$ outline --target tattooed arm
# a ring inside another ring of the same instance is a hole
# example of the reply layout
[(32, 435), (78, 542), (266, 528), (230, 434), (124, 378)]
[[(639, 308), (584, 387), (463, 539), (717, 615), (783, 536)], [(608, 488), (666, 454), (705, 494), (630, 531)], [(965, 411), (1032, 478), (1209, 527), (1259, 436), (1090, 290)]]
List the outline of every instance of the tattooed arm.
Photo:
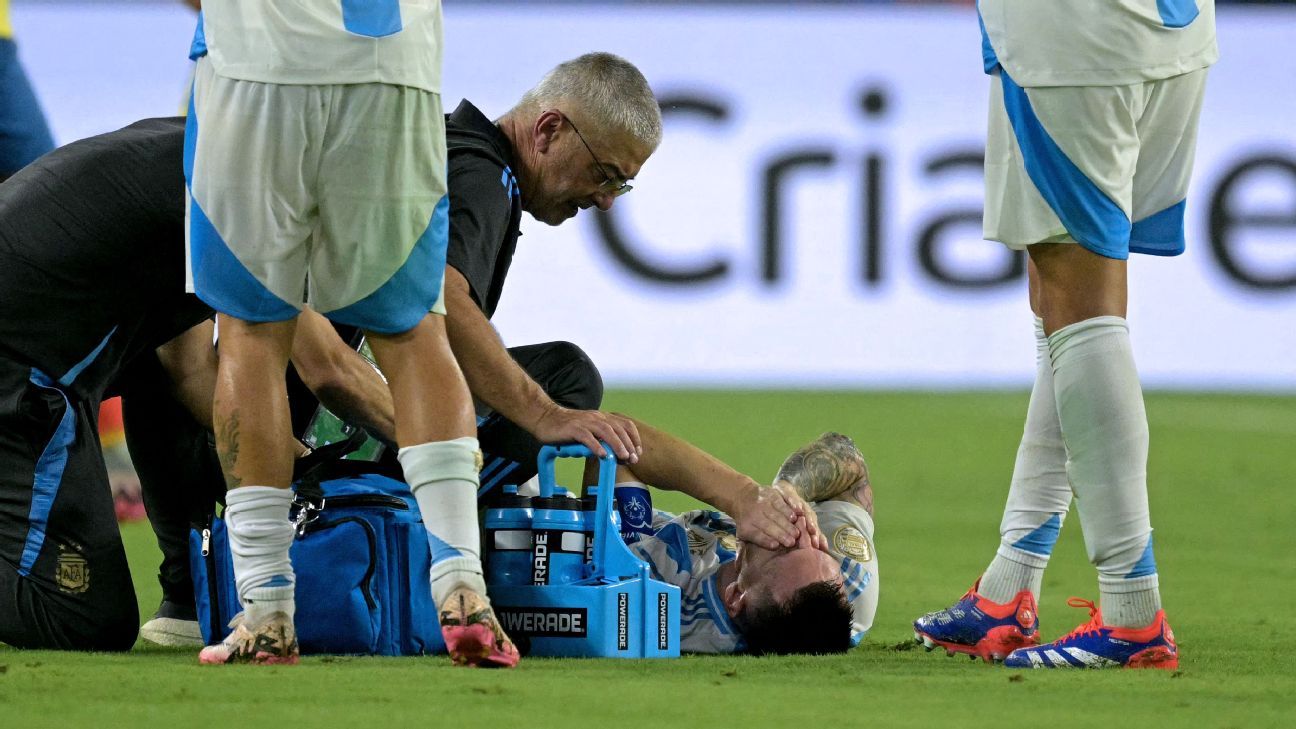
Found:
[(798, 450), (787, 458), (778, 471), (775, 483), (786, 483), (793, 487), (805, 501), (812, 503), (830, 500), (839, 500), (858, 504), (872, 516), (873, 510), (873, 496), (866, 461), (851, 439), (843, 435), (830, 432)]

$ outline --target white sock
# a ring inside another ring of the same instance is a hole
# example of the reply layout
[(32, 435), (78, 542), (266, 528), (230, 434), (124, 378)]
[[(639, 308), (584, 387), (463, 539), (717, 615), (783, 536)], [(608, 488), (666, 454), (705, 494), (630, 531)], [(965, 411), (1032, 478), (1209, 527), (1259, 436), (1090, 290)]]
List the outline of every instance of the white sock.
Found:
[(1048, 562), (1048, 557), (1036, 554), (1001, 544), (994, 558), (982, 576), (978, 589), (979, 594), (995, 603), (1004, 604), (1011, 602), (1018, 593), (1025, 590), (1030, 592), (1038, 604), (1044, 570)]
[(1034, 321), (1037, 350), (1037, 370), (1001, 527), (1001, 542), (994, 559), (984, 573), (977, 592), (995, 603), (1007, 603), (1023, 590), (1029, 590), (1038, 604), (1044, 571), (1068, 510), (1072, 494), (1066, 471), (1067, 455), (1058, 418), (1051, 362), (1042, 320), (1036, 317)]
[(1100, 576), (1101, 608), (1104, 625), (1133, 628), (1142, 628), (1150, 624), (1161, 609), (1158, 575), (1152, 574), (1140, 578), (1126, 579), (1121, 578), (1113, 579)]
[(477, 494), (481, 457), (478, 441), (472, 436), (452, 440), (426, 443), (399, 449), (398, 459), (417, 502), (428, 534), (432, 553), (431, 584), (435, 603), (440, 606), (449, 593), (461, 586), (468, 587), (484, 597), (486, 593), (482, 566), (477, 514)]
[(1067, 472), (1074, 491), (1090, 560), (1098, 569), (1102, 600), (1114, 613), (1103, 612), (1108, 624), (1140, 628), (1152, 622), (1159, 602), (1146, 483), (1148, 429), (1142, 394), (1133, 357), (1127, 322), (1121, 317), (1102, 316), (1069, 325), (1049, 336), (1059, 416), (1068, 454)]
[(244, 486), (228, 490), (223, 517), (226, 523), (238, 596), (245, 609), (245, 623), (251, 626), (259, 625), (271, 612), (285, 612), (291, 619), (295, 612), (295, 575), (289, 559), (289, 550), (294, 538), (294, 528), (288, 517), (293, 495), (289, 489), (260, 486)]

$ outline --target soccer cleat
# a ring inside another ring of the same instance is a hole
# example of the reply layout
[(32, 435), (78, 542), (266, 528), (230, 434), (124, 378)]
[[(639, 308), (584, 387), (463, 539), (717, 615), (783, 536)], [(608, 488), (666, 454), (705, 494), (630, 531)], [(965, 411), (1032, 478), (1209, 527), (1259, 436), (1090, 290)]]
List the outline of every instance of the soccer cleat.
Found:
[(915, 641), (923, 645), (930, 651), (942, 646), (950, 656), (960, 653), (990, 661), (1001, 660), (1016, 649), (1037, 644), (1038, 625), (1035, 597), (1027, 590), (1018, 593), (1011, 602), (1004, 604), (995, 603), (977, 593), (980, 579), (951, 607), (926, 614), (914, 621)]
[(200, 664), (250, 663), (271, 665), (278, 664), (298, 664), (299, 649), (293, 621), (286, 613), (276, 611), (272, 613), (257, 627), (250, 629), (246, 626), (243, 612), (236, 616), (230, 623), (233, 630), (221, 643), (204, 647), (199, 654)]
[(172, 647), (203, 647), (201, 632), (194, 607), (181, 605), (164, 599), (153, 617), (140, 628), (139, 635), (141, 639), (157, 645)]
[(450, 593), (446, 600), (446, 608), (439, 611), (439, 620), (446, 645), (452, 660), (459, 665), (482, 667), (515, 667), (520, 659), (519, 652), (500, 626), (499, 622), (485, 597), (466, 587), (460, 587)]
[(1145, 668), (1176, 669), (1178, 665), (1177, 646), (1163, 611), (1158, 611), (1151, 624), (1143, 628), (1129, 628), (1103, 625), (1100, 611), (1091, 601), (1070, 597), (1068, 606), (1089, 608), (1090, 620), (1067, 635), (1051, 643), (1016, 650), (1005, 659), (1004, 665), (1011, 668)]

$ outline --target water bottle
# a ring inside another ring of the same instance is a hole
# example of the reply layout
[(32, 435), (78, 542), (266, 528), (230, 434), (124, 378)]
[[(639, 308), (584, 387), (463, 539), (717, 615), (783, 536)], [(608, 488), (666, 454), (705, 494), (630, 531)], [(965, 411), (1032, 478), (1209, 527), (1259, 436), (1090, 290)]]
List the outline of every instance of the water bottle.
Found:
[(484, 523), (486, 554), (486, 567), (489, 584), (512, 585), (531, 585), (532, 547), (532, 498), (518, 495), (516, 485), (505, 485), (502, 493), (492, 501), (486, 512)]
[(531, 585), (555, 585), (571, 583), (582, 579), (584, 575), (585, 542), (584, 519), (581, 500), (570, 496), (564, 489), (558, 488), (552, 497), (536, 497), (531, 500), (533, 509), (531, 543)]
[[(598, 516), (597, 507), (598, 485), (591, 485), (586, 487), (585, 496), (581, 498), (584, 517), (585, 543), (585, 556), (584, 560), (586, 564), (592, 564), (595, 534), (595, 528)], [(621, 525), (619, 514), (614, 506), (610, 513), (613, 528), (619, 531)]]
[(627, 544), (631, 544), (638, 540), (641, 535), (649, 535), (653, 533), (652, 527), (653, 511), (651, 495), (647, 488), (640, 484), (618, 484), (615, 489), (615, 499), (621, 522), (620, 533), (623, 541)]

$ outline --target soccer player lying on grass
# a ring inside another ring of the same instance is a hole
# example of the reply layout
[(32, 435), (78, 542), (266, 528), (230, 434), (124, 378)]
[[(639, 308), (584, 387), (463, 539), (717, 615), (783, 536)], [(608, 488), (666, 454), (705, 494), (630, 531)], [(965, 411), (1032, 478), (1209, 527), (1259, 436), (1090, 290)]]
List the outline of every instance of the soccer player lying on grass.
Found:
[[(681, 651), (703, 653), (745, 652), (754, 654), (841, 653), (858, 643), (871, 627), (878, 602), (879, 581), (873, 538), (872, 493), (865, 460), (849, 437), (829, 432), (788, 456), (770, 487), (764, 487), (693, 445), (636, 420), (644, 449), (637, 464), (618, 465), (617, 486), (650, 484), (658, 488), (683, 492), (722, 511), (696, 510), (677, 515), (654, 511), (651, 532), (630, 541), (630, 549), (651, 565), (654, 577), (681, 588)], [(597, 482), (597, 463), (589, 461), (585, 483)]]

